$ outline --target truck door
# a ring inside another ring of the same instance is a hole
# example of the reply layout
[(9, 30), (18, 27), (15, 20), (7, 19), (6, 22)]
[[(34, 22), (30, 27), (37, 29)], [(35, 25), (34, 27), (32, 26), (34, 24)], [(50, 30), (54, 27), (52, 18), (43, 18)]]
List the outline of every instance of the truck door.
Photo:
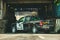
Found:
[(24, 30), (23, 24), (25, 19), (25, 17), (21, 17), (23, 18), (20, 18), (17, 24), (17, 30)]

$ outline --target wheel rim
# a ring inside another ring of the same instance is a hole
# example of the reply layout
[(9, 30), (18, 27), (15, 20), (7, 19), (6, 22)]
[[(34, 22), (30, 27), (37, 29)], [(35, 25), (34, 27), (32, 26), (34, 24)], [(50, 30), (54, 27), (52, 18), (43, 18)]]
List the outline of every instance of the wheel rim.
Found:
[(15, 27), (13, 27), (12, 30), (13, 33), (15, 33)]

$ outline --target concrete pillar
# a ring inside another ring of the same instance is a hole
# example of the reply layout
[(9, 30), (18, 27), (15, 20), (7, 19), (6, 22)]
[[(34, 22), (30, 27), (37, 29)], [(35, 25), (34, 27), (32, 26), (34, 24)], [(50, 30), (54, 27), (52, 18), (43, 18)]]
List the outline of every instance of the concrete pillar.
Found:
[(4, 13), (3, 4), (3, 0), (0, 0), (0, 33), (4, 33), (5, 29), (6, 20), (3, 20)]
[(3, 7), (3, 18), (5, 18), (6, 14), (6, 2), (4, 2)]
[(3, 12), (3, 0), (0, 0), (0, 8), (1, 6), (0, 13), (0, 19), (2, 19), (3, 14), (2, 16)]

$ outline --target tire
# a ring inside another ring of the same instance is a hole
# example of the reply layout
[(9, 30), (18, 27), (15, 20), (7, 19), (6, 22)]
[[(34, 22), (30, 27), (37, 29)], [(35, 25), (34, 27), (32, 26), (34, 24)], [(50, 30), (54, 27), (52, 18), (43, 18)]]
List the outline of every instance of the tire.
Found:
[(60, 30), (58, 30), (57, 33), (60, 34)]
[(12, 33), (16, 33), (16, 27), (12, 27)]
[(35, 33), (37, 32), (37, 28), (36, 27), (32, 27), (32, 32)]

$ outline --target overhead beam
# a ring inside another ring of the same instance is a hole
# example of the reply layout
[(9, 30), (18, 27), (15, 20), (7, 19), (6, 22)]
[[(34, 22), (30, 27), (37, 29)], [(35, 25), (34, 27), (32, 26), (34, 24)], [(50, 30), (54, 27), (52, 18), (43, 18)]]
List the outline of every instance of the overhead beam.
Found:
[(11, 3), (50, 3), (55, 0), (3, 0), (4, 2)]
[(53, 0), (2, 0), (8, 3), (52, 3)]

